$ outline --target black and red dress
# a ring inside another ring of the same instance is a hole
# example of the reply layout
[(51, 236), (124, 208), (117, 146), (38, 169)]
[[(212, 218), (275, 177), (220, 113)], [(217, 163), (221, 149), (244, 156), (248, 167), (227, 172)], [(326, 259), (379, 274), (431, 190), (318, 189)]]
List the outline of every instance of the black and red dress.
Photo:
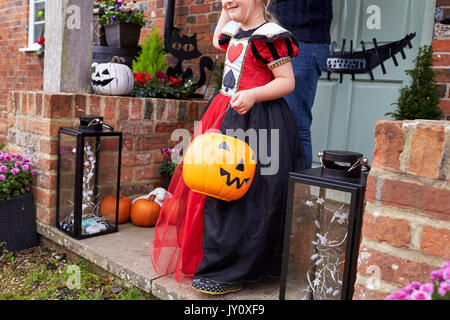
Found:
[[(219, 39), (220, 47), (227, 52), (221, 91), (210, 102), (201, 119), (201, 126), (197, 126), (195, 134), (205, 133), (213, 126), (224, 134), (233, 129), (254, 129), (258, 133), (257, 152), (257, 163), (252, 185), (243, 197), (235, 201), (228, 202), (193, 192), (185, 185), (182, 176), (182, 162), (177, 168), (171, 182), (157, 222), (151, 255), (155, 270), (162, 275), (173, 271), (176, 279), (180, 282), (185, 275), (195, 276), (194, 282), (218, 284), (230, 284), (246, 281), (254, 281), (264, 276), (280, 276), (281, 258), (288, 179), (288, 172), (306, 168), (306, 160), (294, 116), (284, 98), (256, 103), (244, 116), (230, 108), (226, 111), (232, 97), (236, 92), (264, 85), (275, 79), (271, 69), (290, 61), (291, 57), (298, 55), (296, 42), (288, 31), (274, 23), (268, 22), (253, 30), (242, 30), (239, 23), (231, 21), (223, 29)], [(176, 210), (177, 222), (168, 218)]]

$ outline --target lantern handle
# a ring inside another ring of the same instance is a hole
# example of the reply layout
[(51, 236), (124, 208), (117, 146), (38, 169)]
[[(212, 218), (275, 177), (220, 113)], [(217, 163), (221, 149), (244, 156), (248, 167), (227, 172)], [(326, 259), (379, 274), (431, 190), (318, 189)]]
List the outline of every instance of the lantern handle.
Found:
[(114, 131), (113, 127), (104, 123), (103, 121), (98, 118), (95, 118), (91, 120), (87, 126), (88, 127), (93, 126), (99, 124), (100, 124), (104, 127), (112, 131)]

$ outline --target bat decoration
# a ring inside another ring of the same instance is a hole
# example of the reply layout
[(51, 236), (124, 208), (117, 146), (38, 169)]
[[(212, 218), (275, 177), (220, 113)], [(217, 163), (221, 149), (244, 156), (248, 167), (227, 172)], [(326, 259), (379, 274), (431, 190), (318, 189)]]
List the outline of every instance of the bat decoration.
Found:
[(383, 62), (391, 58), (397, 68), (398, 64), (395, 55), (400, 52), (403, 59), (407, 59), (404, 50), (407, 45), (410, 50), (412, 47), (411, 41), (416, 35), (416, 33), (411, 33), (403, 39), (383, 45), (379, 46), (375, 37), (373, 40), (374, 47), (366, 50), (365, 43), (361, 40), (362, 51), (353, 51), (353, 41), (350, 41), (350, 51), (345, 51), (345, 39), (343, 39), (343, 43), (341, 51), (335, 51), (335, 43), (333, 43), (330, 55), (329, 56), (324, 71), (328, 72), (328, 80), (330, 80), (331, 72), (340, 73), (340, 84), (343, 80), (343, 74), (349, 74), (352, 76), (352, 80), (355, 80), (355, 74), (369, 73), (371, 80), (374, 80), (372, 70), (379, 65), (381, 66), (383, 74), (386, 74), (386, 68)]

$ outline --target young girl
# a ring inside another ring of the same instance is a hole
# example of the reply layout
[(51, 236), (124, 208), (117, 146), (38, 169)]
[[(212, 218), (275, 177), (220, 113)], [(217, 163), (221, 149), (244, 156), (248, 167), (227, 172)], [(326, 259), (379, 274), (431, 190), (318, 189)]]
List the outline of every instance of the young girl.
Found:
[[(258, 154), (256, 168), (252, 183), (246, 194), (238, 200), (229, 202), (192, 192), (184, 183), (182, 176), (182, 163), (178, 167), (173, 177), (156, 226), (151, 255), (155, 270), (162, 275), (173, 271), (176, 279), (181, 282), (184, 275), (193, 276), (192, 288), (202, 292), (212, 294), (220, 294), (242, 290), (244, 282), (255, 281), (265, 276), (279, 277), (280, 273), (288, 180), (288, 172), (306, 168), (306, 160), (294, 117), (283, 97), (294, 89), (295, 83), (290, 59), (298, 54), (296, 42), (288, 31), (273, 23), (266, 9), (269, 0), (222, 0), (222, 11), (214, 35), (213, 46), (227, 52), (226, 57), (222, 89), (210, 102), (201, 120), (201, 126), (197, 126), (195, 134), (202, 134), (211, 128), (218, 129), (225, 134), (227, 129), (258, 130), (264, 129), (267, 134), (258, 136), (257, 147), (267, 146), (267, 156), (278, 160), (276, 164), (261, 160)], [(274, 172), (265, 169), (272, 165), (278, 169)], [(276, 130), (275, 139), (275, 146), (271, 134)], [(231, 103), (231, 109), (226, 109)]]

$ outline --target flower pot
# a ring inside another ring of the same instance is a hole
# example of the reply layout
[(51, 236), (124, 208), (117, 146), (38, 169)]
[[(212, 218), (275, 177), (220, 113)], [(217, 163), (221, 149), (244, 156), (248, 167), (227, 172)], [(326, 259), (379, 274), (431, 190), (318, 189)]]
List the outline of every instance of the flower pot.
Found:
[(32, 194), (30, 193), (14, 196), (9, 200), (0, 200), (0, 243), (5, 242), (7, 243), (1, 248), (10, 251), (16, 251), (26, 249), (38, 245), (38, 240), (35, 221), (35, 209)]
[(126, 48), (137, 47), (138, 43), (139, 43), (140, 33), (142, 26), (136, 24), (117, 22), (104, 25), (107, 45), (110, 47), (119, 48)]

